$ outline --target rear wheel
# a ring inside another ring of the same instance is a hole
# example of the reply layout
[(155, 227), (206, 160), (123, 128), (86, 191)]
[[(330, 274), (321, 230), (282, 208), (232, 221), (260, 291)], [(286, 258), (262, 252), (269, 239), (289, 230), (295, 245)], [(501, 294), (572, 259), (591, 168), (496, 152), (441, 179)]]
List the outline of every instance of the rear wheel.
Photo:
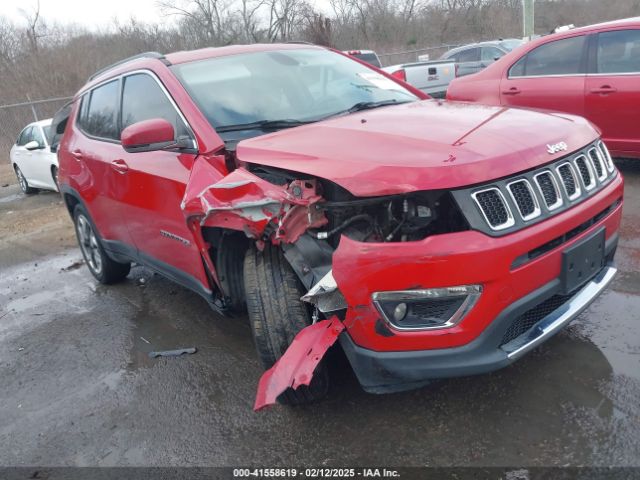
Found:
[[(252, 246), (246, 253), (244, 265), (244, 280), (247, 309), (256, 346), (259, 356), (266, 369), (270, 368), (283, 354), (291, 343), (297, 333), (312, 322), (307, 306), (299, 299), (305, 292), (298, 278), (284, 257), (282, 250), (267, 243), (262, 253)], [(280, 403), (294, 405), (311, 403), (326, 397), (329, 383), (328, 372), (324, 362), (320, 362), (309, 386), (303, 385), (296, 389), (289, 388), (277, 399)]]
[(81, 205), (76, 205), (74, 212), (74, 221), (77, 238), (85, 261), (91, 273), (100, 283), (107, 284), (115, 283), (122, 280), (129, 274), (131, 263), (120, 263), (113, 260), (107, 255), (93, 226), (86, 211)]
[(15, 171), (20, 187), (24, 194), (33, 194), (37, 192), (38, 190), (29, 186), (27, 181), (24, 175), (21, 171), (19, 167), (16, 165), (15, 167)]

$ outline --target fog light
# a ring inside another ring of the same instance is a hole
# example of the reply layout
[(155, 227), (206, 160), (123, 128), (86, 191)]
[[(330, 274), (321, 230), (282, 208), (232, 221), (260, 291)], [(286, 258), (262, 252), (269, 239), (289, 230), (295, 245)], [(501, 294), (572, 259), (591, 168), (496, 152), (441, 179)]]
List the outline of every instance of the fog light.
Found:
[(396, 321), (400, 321), (404, 319), (407, 313), (407, 304), (405, 303), (400, 303), (395, 307), (393, 315)]
[(482, 293), (481, 285), (464, 285), (448, 287), (414, 290), (377, 292), (372, 295), (374, 304), (386, 321), (394, 328), (401, 330), (426, 330), (450, 328), (460, 323), (473, 307)]

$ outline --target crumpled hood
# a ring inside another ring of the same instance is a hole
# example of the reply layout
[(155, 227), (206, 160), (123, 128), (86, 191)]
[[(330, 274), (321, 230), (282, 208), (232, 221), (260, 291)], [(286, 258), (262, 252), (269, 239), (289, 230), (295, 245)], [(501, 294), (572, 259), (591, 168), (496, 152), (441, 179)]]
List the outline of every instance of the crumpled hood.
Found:
[[(565, 114), (552, 114), (520, 109), (494, 107), (472, 104), (427, 100), (418, 102), (365, 111), (245, 140), (237, 145), (237, 156), (240, 161), (285, 169), (331, 180), (357, 196), (373, 196), (434, 189), (447, 189), (483, 183), (542, 165), (577, 150), (597, 138), (598, 132), (583, 118)], [(568, 150), (550, 154), (547, 146), (559, 143), (567, 143)]]

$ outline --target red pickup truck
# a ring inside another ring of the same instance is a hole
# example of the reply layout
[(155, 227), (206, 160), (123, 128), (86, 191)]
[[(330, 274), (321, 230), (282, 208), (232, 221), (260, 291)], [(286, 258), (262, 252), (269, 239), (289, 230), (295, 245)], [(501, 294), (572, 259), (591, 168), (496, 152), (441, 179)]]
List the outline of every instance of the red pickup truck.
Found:
[(315, 46), (290, 44), (237, 46), (161, 55), (149, 52), (98, 73), (75, 95), (60, 146), (60, 188), (72, 218), (87, 266), (98, 281), (108, 284), (125, 279), (132, 262), (140, 263), (197, 292), (219, 311), (238, 316), (248, 313), (258, 353), (268, 371), (260, 381), (256, 409), (277, 401), (294, 405), (320, 399), (327, 391), (328, 374), (323, 355), (338, 338), (364, 390), (379, 393), (418, 387), (435, 378), (477, 374), (506, 366), (556, 333), (584, 309), (612, 281), (623, 197), (623, 180), (595, 129), (581, 117), (438, 101), (380, 71), (339, 52)]
[(614, 157), (640, 158), (640, 19), (632, 18), (574, 29), (543, 37), (526, 44), (506, 55), (479, 73), (454, 80), (449, 86), (446, 99), (494, 105), (535, 108), (555, 112), (565, 112), (583, 116), (595, 124), (602, 133), (602, 137)]

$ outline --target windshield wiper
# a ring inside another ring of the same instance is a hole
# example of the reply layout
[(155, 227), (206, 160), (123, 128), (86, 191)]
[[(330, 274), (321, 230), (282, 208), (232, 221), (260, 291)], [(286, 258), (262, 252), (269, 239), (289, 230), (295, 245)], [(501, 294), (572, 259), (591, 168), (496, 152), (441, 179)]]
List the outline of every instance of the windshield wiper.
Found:
[(260, 129), (258, 130), (282, 129), (296, 127), (313, 122), (309, 121), (304, 121), (289, 119), (285, 119), (281, 120), (264, 120), (241, 124), (228, 125), (217, 127), (216, 131), (220, 133), (227, 132), (249, 130)]
[(375, 102), (370, 101), (366, 102), (359, 102), (355, 104), (345, 111), (345, 113), (354, 113), (360, 111), (391, 105), (397, 105), (405, 103), (409, 103), (411, 101), (398, 101), (394, 99), (386, 100)]
[(218, 133), (249, 130), (274, 130), (290, 128), (312, 123), (340, 115), (391, 105), (397, 105), (411, 102), (410, 100), (400, 101), (393, 99), (374, 102), (370, 101), (363, 102), (359, 102), (347, 109), (321, 118), (306, 121), (290, 119), (272, 120), (264, 120), (241, 124), (226, 125), (215, 128)]

